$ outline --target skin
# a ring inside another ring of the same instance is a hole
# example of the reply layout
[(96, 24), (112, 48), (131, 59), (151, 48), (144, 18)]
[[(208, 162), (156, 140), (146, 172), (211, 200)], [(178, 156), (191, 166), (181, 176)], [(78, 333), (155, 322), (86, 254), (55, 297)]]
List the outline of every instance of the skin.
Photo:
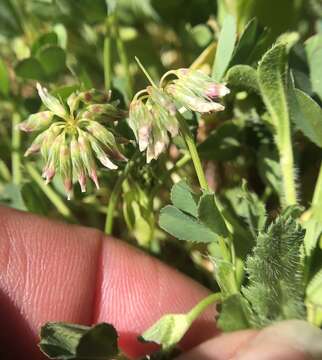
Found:
[[(0, 207), (0, 358), (9, 360), (28, 359), (44, 359), (37, 347), (39, 327), (47, 321), (65, 321), (88, 325), (103, 321), (112, 323), (120, 333), (119, 344), (128, 355), (134, 357), (151, 350), (151, 345), (140, 344), (135, 338), (150, 326), (164, 314), (186, 312), (208, 294), (207, 290), (192, 280), (132, 247), (92, 229), (55, 222), (31, 214)], [(310, 359), (303, 349), (298, 347), (293, 339), (282, 339), (278, 336), (250, 330), (221, 335), (215, 327), (214, 319), (215, 307), (210, 307), (194, 324), (180, 345), (187, 351), (179, 359), (219, 360), (232, 359), (268, 359), (301, 360)], [(240, 354), (247, 354), (243, 358)]]

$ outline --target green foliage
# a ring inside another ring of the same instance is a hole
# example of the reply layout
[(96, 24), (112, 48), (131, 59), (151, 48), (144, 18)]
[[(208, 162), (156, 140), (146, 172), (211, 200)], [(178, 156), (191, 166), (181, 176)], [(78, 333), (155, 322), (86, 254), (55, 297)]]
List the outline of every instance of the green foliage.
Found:
[(236, 39), (236, 19), (232, 16), (227, 16), (223, 24), (223, 25), (218, 42), (215, 58), (212, 71), (212, 75), (214, 79), (218, 82), (220, 82), (224, 75), (228, 67), (234, 50)]
[(322, 109), (311, 97), (300, 90), (294, 89), (290, 94), (291, 116), (297, 128), (303, 132), (305, 136), (321, 148), (322, 146)]
[(199, 196), (198, 203), (196, 203), (196, 196), (186, 183), (181, 182), (172, 189), (172, 200), (174, 205), (169, 205), (163, 208), (160, 213), (159, 222), (160, 227), (172, 235), (181, 240), (185, 240), (204, 243), (210, 243), (216, 241), (217, 237), (225, 237), (229, 234), (227, 228), (221, 214), (215, 201), (214, 194), (206, 192)]
[(304, 293), (303, 270), (303, 262), (300, 249), (303, 242), (304, 232), (295, 217), (299, 209), (293, 208), (288, 208), (268, 227), (267, 231), (259, 233), (252, 255), (247, 259), (246, 268), (249, 278), (249, 285), (243, 288), (243, 294), (249, 302), (252, 308), (253, 312), (250, 320), (253, 326), (258, 327), (266, 326), (275, 321), (290, 319), (301, 319), (305, 317), (303, 301)]
[(248, 65), (236, 65), (228, 70), (226, 77), (228, 84), (234, 88), (245, 90), (254, 93), (260, 93), (257, 74), (255, 69)]
[(251, 324), (250, 324), (249, 320), (251, 316), (251, 310), (249, 305), (246, 299), (240, 294), (234, 294), (224, 300), (220, 308), (220, 314), (217, 320), (217, 326), (223, 331), (228, 332), (240, 330), (249, 328)]
[(305, 44), (305, 48), (308, 60), (308, 63), (310, 71), (310, 77), (313, 91), (322, 99), (322, 59), (322, 34), (316, 34), (307, 40)]
[(40, 348), (49, 358), (66, 360), (81, 359), (101, 360), (114, 359), (119, 352), (117, 342), (117, 332), (111, 325), (104, 323), (99, 324), (92, 327), (62, 323), (48, 323), (42, 327), (40, 336), (41, 336)]

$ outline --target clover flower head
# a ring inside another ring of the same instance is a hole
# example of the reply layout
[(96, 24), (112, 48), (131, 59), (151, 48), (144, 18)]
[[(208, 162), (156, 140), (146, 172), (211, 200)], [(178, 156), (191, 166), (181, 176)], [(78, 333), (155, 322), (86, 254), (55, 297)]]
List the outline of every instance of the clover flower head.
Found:
[(140, 98), (136, 97), (130, 105), (129, 120), (129, 124), (133, 131), (138, 142), (140, 151), (143, 151), (147, 150), (147, 160), (148, 164), (152, 159), (157, 159), (161, 153), (165, 150), (168, 145), (170, 140), (169, 136), (174, 137), (178, 134), (179, 126), (176, 116), (177, 109), (171, 98), (160, 88), (149, 86), (144, 90), (145, 96)]
[(211, 78), (200, 70), (188, 69), (179, 69), (174, 71), (171, 71), (167, 74), (174, 74), (177, 78), (169, 83), (166, 87), (166, 92), (172, 96), (175, 100), (186, 108), (196, 112), (203, 113), (222, 111), (226, 108), (218, 102), (219, 98), (223, 97), (231, 92), (225, 85), (214, 82)]
[[(169, 143), (171, 137), (175, 137), (179, 131), (179, 122), (177, 118), (178, 113), (182, 107), (200, 113), (206, 113), (224, 110), (224, 106), (217, 101), (231, 91), (223, 84), (215, 83), (209, 76), (198, 70), (186, 69), (179, 69), (167, 72), (161, 79), (159, 87), (154, 84), (137, 93), (130, 105), (129, 120), (129, 125), (132, 129), (138, 142), (140, 151), (147, 151), (147, 160), (148, 164), (152, 159), (157, 159), (161, 153), (165, 150)], [(175, 79), (169, 81), (164, 87), (163, 84), (169, 75), (176, 75)]]
[(47, 89), (37, 83), (37, 90), (43, 104), (47, 109), (31, 115), (23, 122), (18, 125), (21, 130), (27, 132), (40, 132), (25, 153), (25, 156), (41, 151), (40, 152), (46, 163), (43, 169), (43, 176), (48, 184), (56, 173), (60, 173), (68, 199), (70, 199), (72, 192), (73, 182), (78, 181), (82, 192), (86, 192), (86, 178), (90, 177), (98, 189), (99, 187), (97, 172), (96, 158), (105, 167), (109, 169), (117, 169), (117, 165), (111, 160), (126, 160), (119, 148), (112, 132), (101, 123), (103, 120), (114, 121), (123, 117), (125, 113), (117, 109), (113, 103), (106, 103), (110, 98), (110, 94), (105, 94), (93, 89), (88, 91), (72, 93), (67, 100), (67, 106), (59, 99), (49, 93)]

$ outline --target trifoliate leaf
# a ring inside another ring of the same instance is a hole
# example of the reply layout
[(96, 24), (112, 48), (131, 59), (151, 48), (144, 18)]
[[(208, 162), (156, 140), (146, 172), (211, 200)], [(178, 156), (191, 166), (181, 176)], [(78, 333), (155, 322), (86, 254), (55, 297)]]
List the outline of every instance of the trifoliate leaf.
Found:
[[(215, 201), (214, 194), (209, 192), (205, 193), (201, 196), (193, 193), (187, 184), (180, 182), (173, 187), (171, 196), (174, 206), (170, 205), (163, 208), (160, 213), (159, 222), (160, 227), (178, 239), (206, 243), (210, 243), (216, 241), (217, 236), (225, 237), (229, 235), (223, 218), (219, 210)], [(198, 196), (200, 198), (197, 205)]]
[(250, 306), (245, 298), (240, 294), (234, 294), (224, 300), (220, 307), (220, 314), (218, 319), (216, 323), (219, 328), (225, 332), (246, 329), (250, 327), (249, 319), (251, 315), (251, 311)]
[(262, 327), (274, 322), (289, 319), (304, 319), (304, 301), (303, 267), (300, 249), (303, 242), (304, 235), (304, 231), (294, 217), (299, 208), (289, 207), (273, 222), (265, 232), (261, 232), (258, 236), (256, 245), (251, 256), (249, 256), (246, 265), (246, 270), (249, 276), (249, 286), (243, 289), (243, 293), (251, 305), (254, 312), (251, 318), (252, 325), (256, 327)]
[(117, 342), (117, 333), (112, 325), (105, 323), (98, 324), (92, 327), (63, 323), (48, 323), (42, 327), (40, 335), (41, 336), (40, 347), (41, 351), (46, 354), (49, 358), (67, 360), (103, 360), (114, 359), (119, 352)]
[(167, 314), (158, 321), (141, 335), (141, 339), (148, 342), (153, 342), (162, 345), (162, 349), (166, 351), (174, 347), (182, 338), (191, 325), (191, 319), (185, 314)]

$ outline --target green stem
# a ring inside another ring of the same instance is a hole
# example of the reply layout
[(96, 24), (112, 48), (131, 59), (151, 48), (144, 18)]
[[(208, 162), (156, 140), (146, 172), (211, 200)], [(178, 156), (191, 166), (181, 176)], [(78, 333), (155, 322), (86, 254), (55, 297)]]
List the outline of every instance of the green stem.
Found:
[(20, 185), (22, 177), (21, 172), (21, 157), (20, 153), (21, 137), (21, 133), (19, 129), (18, 130), (18, 125), (20, 122), (20, 117), (18, 113), (14, 113), (12, 119), (12, 171), (12, 175), (13, 183), (17, 185)]
[(112, 74), (111, 53), (111, 40), (110, 23), (110, 19), (108, 18), (106, 22), (106, 32), (104, 40), (103, 56), (104, 76), (104, 80), (105, 88), (107, 91), (111, 89)]
[(187, 316), (191, 322), (191, 323), (200, 316), (201, 313), (210, 305), (216, 302), (220, 302), (222, 300), (222, 296), (221, 293), (215, 293), (210, 295), (201, 301), (192, 309), (191, 309), (187, 315)]
[(315, 188), (312, 201), (312, 206), (313, 208), (319, 206), (321, 207), (322, 205), (322, 164), (321, 164), (318, 177)]
[(121, 192), (122, 186), (122, 184), (125, 179), (124, 173), (120, 176), (119, 176), (117, 181), (115, 185), (109, 198), (109, 203), (108, 203), (106, 219), (105, 224), (105, 230), (104, 230), (107, 235), (111, 235), (112, 233), (114, 220), (115, 210), (119, 196)]
[(209, 187), (204, 173), (199, 155), (196, 146), (193, 136), (183, 116), (179, 113), (178, 112), (177, 118), (179, 122), (180, 126), (180, 129), (187, 147), (190, 153), (195, 169), (199, 182), (201, 188), (205, 190), (209, 190)]
[(138, 64), (140, 68), (151, 84), (154, 88), (157, 88), (157, 86), (155, 82), (154, 82), (152, 78), (143, 65), (140, 60), (136, 57), (135, 58), (135, 59)]
[(124, 43), (120, 35), (119, 27), (118, 23), (118, 20), (115, 16), (114, 23), (116, 38), (116, 44), (118, 53), (120, 60), (125, 72), (126, 83), (127, 93), (129, 101), (132, 99), (133, 95), (133, 81), (132, 76), (130, 70), (128, 58)]
[(137, 154), (138, 153), (134, 154), (132, 158), (127, 164), (123, 172), (118, 178), (111, 193), (108, 204), (104, 231), (107, 235), (111, 235), (113, 230), (113, 226), (114, 220), (115, 210), (120, 193), (121, 193), (122, 185), (127, 176), (129, 171), (132, 166), (137, 155)]
[(44, 193), (51, 202), (62, 216), (76, 222), (76, 220), (70, 210), (64, 203), (62, 200), (49, 185), (45, 184), (44, 180), (43, 179), (36, 169), (31, 163), (27, 162), (25, 166), (32, 179), (36, 182), (39, 187)]

